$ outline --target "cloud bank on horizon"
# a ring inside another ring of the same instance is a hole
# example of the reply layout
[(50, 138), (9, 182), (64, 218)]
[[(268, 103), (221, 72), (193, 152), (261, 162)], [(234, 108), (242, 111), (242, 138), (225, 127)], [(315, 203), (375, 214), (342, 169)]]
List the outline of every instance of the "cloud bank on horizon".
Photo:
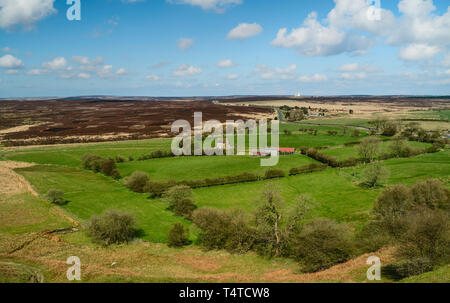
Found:
[(0, 0), (0, 97), (99, 94), (130, 95), (161, 95), (168, 96), (191, 95), (278, 94), (292, 94), (300, 89), (304, 94), (317, 95), (358, 94), (426, 94), (439, 95), (450, 94), (450, 7), (446, 0), (380, 0), (381, 7), (375, 7), (367, 0), (325, 0), (315, 4), (306, 4), (301, 1), (239, 0), (136, 0), (90, 1), (82, 0), (82, 21), (68, 21), (64, 15), (68, 7), (64, 0)]

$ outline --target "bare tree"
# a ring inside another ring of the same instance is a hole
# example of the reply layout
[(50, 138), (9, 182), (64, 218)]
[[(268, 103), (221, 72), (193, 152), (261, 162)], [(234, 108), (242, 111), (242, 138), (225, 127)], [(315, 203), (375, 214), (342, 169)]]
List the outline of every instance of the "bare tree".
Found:
[(380, 149), (380, 142), (378, 139), (369, 137), (362, 140), (360, 145), (357, 147), (358, 154), (362, 160), (369, 162), (372, 162), (378, 154)]

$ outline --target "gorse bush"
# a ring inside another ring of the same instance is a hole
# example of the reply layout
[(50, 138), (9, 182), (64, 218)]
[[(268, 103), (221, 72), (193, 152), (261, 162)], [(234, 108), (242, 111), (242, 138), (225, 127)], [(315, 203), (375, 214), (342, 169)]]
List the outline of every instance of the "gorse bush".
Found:
[(168, 234), (168, 246), (171, 247), (175, 247), (177, 248), (182, 247), (189, 244), (189, 233), (188, 229), (184, 227), (184, 225), (180, 223), (176, 223), (170, 230)]
[(50, 202), (56, 204), (61, 205), (66, 203), (66, 201), (64, 198), (64, 192), (59, 190), (52, 189), (48, 191), (46, 195)]
[(382, 268), (381, 275), (389, 277), (395, 280), (400, 280), (408, 277), (422, 274), (433, 270), (434, 267), (432, 262), (426, 258), (413, 258), (415, 259), (401, 261), (383, 266)]
[(143, 155), (138, 158), (139, 161), (147, 160), (151, 159), (164, 158), (175, 157), (175, 155), (170, 151), (166, 151), (156, 150), (158, 151), (154, 151), (149, 154)]
[(95, 242), (107, 245), (124, 243), (128, 243), (135, 235), (137, 230), (136, 221), (133, 214), (122, 212), (115, 210), (108, 210), (98, 216), (92, 216), (85, 226), (88, 236), (92, 238)]
[(351, 233), (349, 229), (330, 220), (317, 220), (305, 225), (298, 234), (293, 235), (292, 244), (292, 250), (293, 256), (302, 266), (303, 271), (308, 272), (314, 272), (326, 269), (332, 266), (346, 261), (352, 257), (354, 252), (354, 247)]
[(285, 177), (285, 172), (279, 169), (269, 169), (267, 170), (266, 170), (264, 175), (264, 179), (269, 179)]
[(176, 186), (171, 188), (165, 192), (164, 197), (166, 201), (167, 201), (169, 205), (169, 209), (173, 211), (177, 216), (181, 216), (187, 219), (191, 219), (193, 211), (197, 208), (193, 201), (193, 195), (191, 187), (181, 185), (183, 186)]
[(290, 175), (297, 175), (302, 174), (315, 172), (325, 170), (327, 167), (328, 166), (324, 164), (312, 163), (311, 164), (303, 166), (290, 169), (289, 174)]
[(411, 188), (412, 195), (414, 199), (414, 203), (417, 205), (422, 205), (427, 207), (431, 209), (437, 209), (450, 210), (450, 190), (443, 186), (439, 180), (435, 179), (430, 179), (425, 181), (418, 183)]
[(441, 210), (433, 210), (425, 208), (417, 208), (402, 219), (405, 226), (405, 231), (398, 237), (399, 243), (397, 254), (403, 258), (426, 258), (430, 260), (435, 264), (448, 263), (450, 259), (450, 217), (448, 213)]
[(225, 211), (209, 208), (202, 208), (195, 211), (193, 215), (193, 221), (201, 230), (198, 237), (198, 241), (207, 249), (224, 249), (235, 252), (245, 252), (249, 250), (253, 247), (255, 240), (255, 233), (254, 229), (250, 227), (247, 220), (240, 211)]
[(150, 181), (149, 177), (146, 173), (138, 171), (134, 171), (131, 176), (127, 177), (125, 181), (125, 186), (127, 187), (131, 190), (138, 193), (144, 193), (146, 188), (147, 183)]
[(102, 173), (108, 176), (110, 176), (116, 179), (120, 179), (120, 174), (118, 170), (117, 169), (115, 161), (111, 159), (107, 159), (97, 155), (96, 155), (87, 154), (82, 157), (82, 164), (85, 169), (91, 170), (97, 173), (101, 172)]

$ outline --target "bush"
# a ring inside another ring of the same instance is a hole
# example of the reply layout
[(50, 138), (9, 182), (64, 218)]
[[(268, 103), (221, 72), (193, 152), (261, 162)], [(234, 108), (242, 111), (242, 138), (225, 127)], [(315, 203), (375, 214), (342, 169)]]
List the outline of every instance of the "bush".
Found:
[(174, 186), (167, 182), (151, 181), (149, 179), (143, 188), (143, 192), (149, 193), (151, 198), (157, 198), (162, 196), (166, 190), (167, 190), (172, 186)]
[(384, 226), (377, 221), (368, 221), (356, 235), (355, 243), (358, 249), (361, 254), (372, 252), (376, 252), (383, 247), (389, 244), (391, 239)]
[(359, 156), (363, 161), (372, 162), (378, 154), (380, 149), (380, 142), (379, 140), (375, 138), (370, 137), (368, 138), (364, 138), (359, 145), (358, 144), (357, 151)]
[(120, 179), (120, 174), (117, 169), (116, 164), (112, 159), (109, 159), (104, 161), (101, 167), (101, 172), (106, 175), (109, 176), (113, 177), (115, 179)]
[(82, 157), (82, 164), (85, 169), (93, 170), (95, 172), (100, 172), (103, 164), (104, 163), (106, 159), (103, 158), (97, 155), (87, 154)]
[(126, 158), (120, 155), (117, 155), (115, 158), (115, 162), (117, 163), (121, 163), (126, 162)]
[(264, 175), (264, 179), (269, 179), (285, 177), (285, 175), (284, 171), (277, 169), (267, 169)]
[(47, 192), (47, 197), (51, 203), (61, 205), (66, 203), (66, 200), (64, 198), (64, 192), (59, 190), (52, 189)]
[(413, 207), (413, 197), (409, 188), (404, 185), (395, 185), (384, 190), (374, 204), (374, 212), (377, 218), (389, 234), (393, 236), (397, 236), (403, 233), (404, 227), (400, 219), (408, 213)]
[(361, 176), (361, 185), (371, 188), (378, 186), (385, 182), (389, 175), (389, 171), (385, 167), (384, 168), (380, 162), (376, 162), (374, 163), (368, 164), (366, 168), (362, 171)]
[(403, 223), (405, 227), (405, 231), (399, 236), (399, 245), (397, 253), (400, 257), (407, 258), (426, 258), (430, 260), (435, 264), (446, 263), (450, 262), (450, 222), (449, 214), (439, 210), (432, 210), (425, 208), (418, 208), (403, 218)]
[(345, 227), (329, 220), (317, 220), (304, 226), (299, 234), (294, 235), (292, 242), (292, 250), (294, 258), (300, 262), (302, 269), (306, 272), (314, 272), (326, 269), (335, 265), (346, 261), (352, 257), (354, 250), (350, 231)]
[(398, 130), (397, 126), (394, 124), (388, 124), (384, 129), (382, 134), (383, 136), (387, 136), (391, 137), (397, 134)]
[(389, 277), (395, 280), (400, 280), (408, 277), (422, 274), (433, 270), (433, 264), (429, 259), (425, 258), (414, 258), (416, 259), (407, 260), (396, 263), (390, 264), (382, 267), (382, 271), (381, 272), (383, 276)]
[(185, 218), (189, 220), (192, 219), (192, 215), (194, 211), (197, 207), (194, 202), (190, 199), (186, 198), (183, 198), (175, 203), (172, 208), (172, 211), (178, 216), (184, 217)]
[(169, 232), (168, 237), (168, 246), (171, 247), (175, 247), (177, 248), (182, 247), (189, 244), (189, 233), (188, 229), (184, 227), (184, 225), (180, 223), (176, 223), (171, 229)]
[(144, 193), (145, 191), (146, 186), (149, 181), (149, 177), (146, 173), (138, 171), (136, 171), (132, 173), (132, 175), (126, 178), (125, 185), (127, 187), (131, 190), (138, 193)]
[(193, 214), (193, 221), (201, 230), (198, 237), (199, 242), (207, 249), (225, 249), (236, 252), (245, 252), (251, 249), (255, 240), (255, 232), (249, 225), (246, 219), (242, 214), (242, 212), (227, 212), (209, 208), (202, 208), (197, 210)]
[(108, 210), (98, 216), (93, 216), (88, 222), (85, 227), (89, 237), (93, 238), (94, 242), (101, 243), (105, 245), (118, 244), (126, 242), (127, 243), (135, 235), (137, 230), (134, 215), (114, 210)]
[(425, 206), (431, 209), (437, 209), (450, 210), (450, 192), (439, 180), (435, 179), (430, 179), (425, 181), (415, 184), (411, 189), (415, 204)]
[(229, 237), (229, 227), (231, 223), (231, 217), (225, 212), (210, 208), (202, 208), (195, 211), (193, 215), (193, 222), (202, 230), (198, 238), (199, 242), (208, 249), (221, 249), (225, 248), (227, 241)]
[(192, 199), (193, 195), (192, 190), (190, 187), (182, 185), (178, 185), (180, 186), (176, 186), (172, 187), (165, 192), (164, 195), (165, 200), (169, 203), (169, 208), (173, 209), (173, 208), (176, 204), (178, 202), (185, 199)]
[(290, 169), (289, 175), (296, 175), (314, 172), (325, 170), (327, 167), (327, 165), (315, 163), (311, 163), (311, 164), (303, 166)]

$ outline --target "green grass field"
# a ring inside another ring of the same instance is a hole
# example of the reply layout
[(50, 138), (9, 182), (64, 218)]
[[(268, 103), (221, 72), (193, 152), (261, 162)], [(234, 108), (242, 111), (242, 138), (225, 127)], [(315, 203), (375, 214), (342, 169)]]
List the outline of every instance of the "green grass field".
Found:
[(167, 210), (167, 204), (161, 200), (149, 200), (145, 194), (133, 193), (118, 182), (103, 175), (84, 170), (52, 165), (38, 165), (30, 168), (19, 169), (16, 171), (26, 177), (40, 194), (43, 195), (50, 189), (56, 189), (64, 191), (65, 197), (69, 202), (64, 208), (75, 217), (82, 220), (87, 220), (93, 215), (102, 213), (105, 210), (112, 208), (127, 211), (134, 213), (142, 231), (142, 238), (148, 240), (156, 242), (166, 242), (168, 231), (173, 224), (177, 222), (189, 223), (184, 220), (173, 215), (173, 213)]
[[(171, 158), (153, 159), (142, 161), (127, 162), (117, 164), (122, 177), (128, 176), (135, 171), (142, 171), (148, 173), (152, 180), (160, 180), (164, 181), (171, 180), (195, 180), (199, 179), (221, 177), (231, 175), (237, 175), (241, 173), (248, 172), (256, 173), (262, 175), (268, 167), (261, 167), (261, 159), (249, 156), (218, 156), (214, 157), (185, 157)], [(290, 156), (280, 156), (278, 165), (275, 167), (288, 173), (290, 168), (306, 165), (317, 161), (302, 155), (294, 155)]]
[[(358, 148), (357, 144), (352, 146), (336, 147), (329, 148), (325, 150), (319, 151), (323, 154), (337, 158), (339, 160), (344, 160), (350, 158), (359, 158), (358, 153)], [(423, 149), (431, 146), (431, 144), (419, 142), (412, 141), (408, 141), (407, 144), (408, 146), (415, 147)], [(385, 141), (380, 143), (380, 153), (385, 153), (390, 151), (389, 147), (393, 142)]]
[[(251, 253), (243, 255), (231, 255), (221, 251), (203, 252), (195, 245), (180, 250), (172, 249), (160, 244), (166, 242), (168, 232), (175, 222), (179, 222), (191, 227), (191, 240), (195, 241), (197, 231), (190, 223), (167, 210), (168, 204), (163, 199), (149, 199), (146, 194), (133, 193), (123, 185), (123, 180), (116, 180), (81, 168), (81, 156), (88, 153), (109, 157), (131, 155), (135, 158), (154, 150), (170, 150), (170, 139), (25, 148), (0, 150), (0, 159), (30, 162), (38, 164), (31, 167), (16, 169), (16, 172), (24, 176), (42, 197), (36, 197), (26, 193), (12, 197), (0, 196), (0, 252), (7, 251), (12, 238), (24, 237), (29, 233), (71, 225), (55, 211), (58, 207), (45, 200), (45, 193), (51, 189), (63, 190), (68, 203), (62, 207), (69, 214), (82, 222), (111, 208), (135, 213), (140, 229), (140, 238), (151, 243), (138, 241), (128, 246), (118, 246), (106, 250), (92, 244), (85, 234), (81, 232), (62, 236), (69, 246), (56, 249), (39, 245), (40, 241), (28, 249), (41, 256), (40, 261), (28, 261), (20, 260), (20, 264), (44, 269), (45, 276), (54, 281), (62, 281), (63, 275), (46, 263), (46, 259), (57, 260), (66, 258), (67, 249), (102, 268), (118, 260), (122, 269), (133, 271), (134, 277), (126, 274), (113, 275), (94, 272), (86, 276), (86, 282), (197, 282), (217, 280), (203, 274), (225, 275), (230, 272), (239, 272), (239, 277), (226, 277), (226, 281), (240, 281), (240, 277), (247, 275), (253, 281), (273, 282), (275, 278), (269, 275), (274, 267), (295, 272), (298, 268), (295, 261), (287, 259), (268, 260)], [(315, 206), (305, 219), (329, 218), (348, 225), (354, 230), (359, 230), (370, 217), (374, 201), (385, 187), (369, 189), (358, 186), (364, 165), (353, 168), (329, 168), (324, 171), (272, 180), (194, 189), (194, 200), (199, 207), (212, 207), (225, 210), (240, 209), (249, 215), (257, 208), (263, 187), (268, 186), (279, 188), (286, 210), (294, 206), (296, 197), (301, 194), (309, 194), (316, 200)], [(137, 170), (147, 172), (152, 180), (189, 180), (234, 175), (244, 172), (262, 173), (268, 168), (260, 167), (260, 159), (249, 156), (190, 157), (169, 158), (127, 162), (117, 164), (123, 178)], [(292, 135), (280, 134), (280, 142), (282, 147), (330, 147), (320, 152), (342, 159), (357, 156), (356, 146), (343, 147), (343, 143), (359, 141), (368, 134), (362, 131), (359, 137), (344, 135), (342, 126), (309, 126), (293, 124), (283, 124), (281, 130), (287, 129), (292, 131)], [(450, 149), (441, 152), (408, 158), (386, 160), (381, 163), (391, 172), (386, 186), (400, 183), (410, 185), (429, 178), (438, 178), (450, 187)], [(9, 264), (9, 259), (0, 264), (0, 281), (26, 281), (30, 278), (28, 268)], [(305, 165), (316, 161), (303, 155), (281, 156), (277, 167), (287, 172), (290, 168)], [(405, 280), (409, 282), (448, 281), (448, 265), (432, 272)], [(365, 281), (365, 267), (348, 274), (351, 281)], [(317, 136), (299, 133), (298, 128), (316, 128), (319, 132)], [(287, 282), (301, 279), (292, 273), (279, 281)], [(205, 267), (193, 268), (190, 264), (193, 255), (196, 264), (206, 263)], [(146, 269), (136, 265), (136, 260), (145, 260)], [(427, 147), (424, 143), (409, 142), (410, 146)], [(328, 130), (339, 131), (337, 136), (327, 135)], [(385, 141), (382, 145), (383, 152), (387, 150), (389, 143)], [(343, 281), (337, 276), (333, 276), (329, 281)], [(221, 265), (217, 267), (206, 267), (213, 262)], [(97, 261), (106, 258), (105, 264)]]

